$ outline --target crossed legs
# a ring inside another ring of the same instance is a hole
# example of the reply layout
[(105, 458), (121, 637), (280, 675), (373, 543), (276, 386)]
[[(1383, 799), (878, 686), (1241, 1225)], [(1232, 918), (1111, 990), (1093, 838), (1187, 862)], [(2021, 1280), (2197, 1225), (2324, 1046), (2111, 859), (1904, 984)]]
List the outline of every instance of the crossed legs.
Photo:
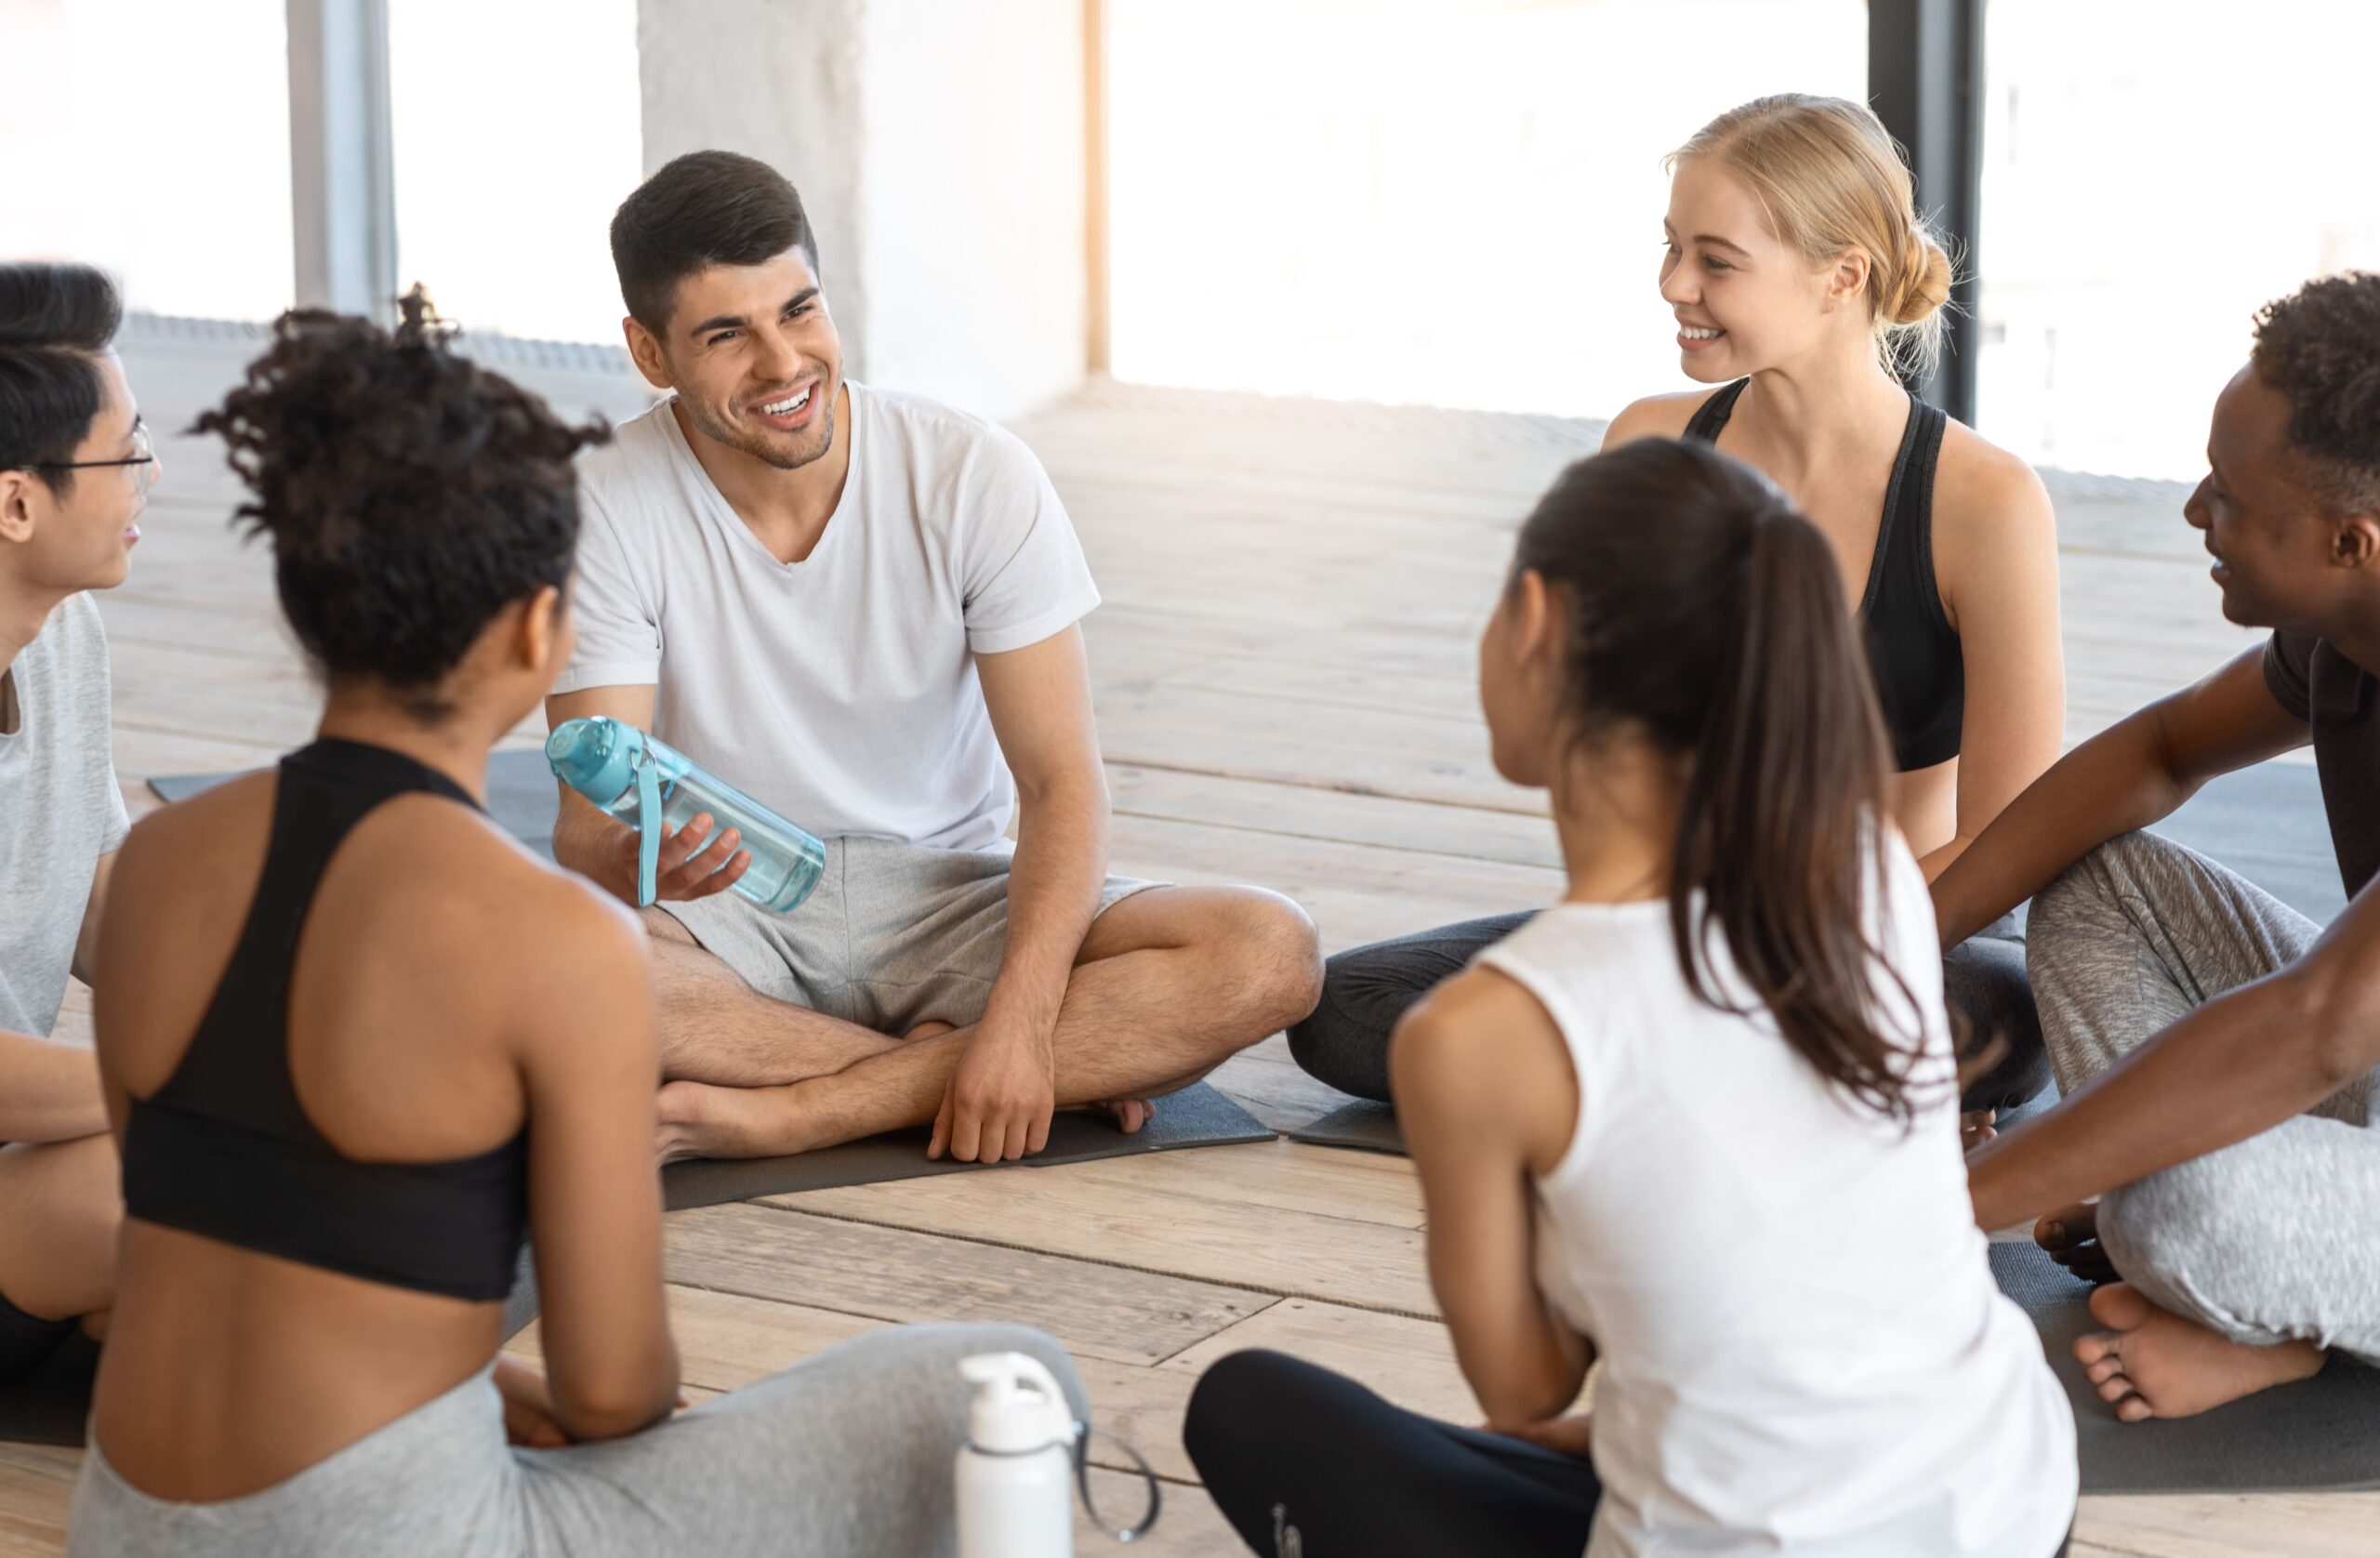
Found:
[(17, 1144), (0, 1148), (0, 1203), (8, 1208), (0, 1221), (0, 1372), (35, 1366), (46, 1346), (63, 1340), (77, 1323), (89, 1334), (99, 1335), (112, 1301), (115, 1237), (122, 1217), (116, 1154), (112, 1137), (100, 1135), (48, 1145)]
[[(1229, 1056), (1296, 1021), (1312, 1009), (1322, 976), (1314, 931), (1302, 910), (1278, 895), (1248, 888), (1156, 887), (1121, 900), (1094, 920), (1079, 952), (1053, 1035), (1059, 1107), (1156, 1096), (1196, 1080)], [(654, 932), (666, 1083), (660, 1096), (664, 1156), (761, 1156), (801, 1151), (932, 1120), (973, 1027), (930, 1024), (915, 1036), (892, 1036), (761, 996), (669, 922)]]
[[(2081, 1339), (2076, 1351), (2100, 1393), (2126, 1420), (2190, 1414), (2317, 1370), (2329, 1346), (2380, 1357), (2380, 1134), (2373, 1116), (2374, 1076), (2368, 1076), (2308, 1112), (2254, 1138), (2162, 1171), (2043, 1221), (2037, 1236), (2079, 1275), (2126, 1278), (2094, 1294), (2091, 1310), (2108, 1329)], [(2030, 918), (2030, 970), (2049, 1050), (2062, 1087), (2069, 1091), (2205, 1000), (2294, 962), (2319, 933), (2312, 923), (2220, 866), (2152, 834), (2132, 834), (2096, 850), (2036, 899)]]

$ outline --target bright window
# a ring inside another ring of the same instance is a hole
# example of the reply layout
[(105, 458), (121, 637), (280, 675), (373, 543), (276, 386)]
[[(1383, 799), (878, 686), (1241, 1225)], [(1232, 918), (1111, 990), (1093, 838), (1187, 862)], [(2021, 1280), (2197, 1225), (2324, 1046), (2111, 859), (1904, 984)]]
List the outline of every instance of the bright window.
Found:
[(403, 0), (388, 7), (399, 285), (424, 282), (442, 311), (469, 329), (536, 338), (618, 342), (622, 306), (607, 247), (609, 218), (642, 177), (635, 0)]
[(2216, 391), (2247, 357), (2254, 310), (2313, 275), (2350, 267), (2380, 268), (2380, 181), (2368, 169), (2373, 61), (2380, 59), (2380, 6), (2318, 0), (1989, 0), (1979, 313), (1985, 343), (1977, 363), (1979, 429), (2030, 459), (2068, 469), (2192, 480), (2202, 473), (2208, 418)]
[(1117, 376), (1148, 382), (1488, 408), (1607, 416), (1634, 396), (1685, 386), (1657, 276), (1667, 186), (1660, 159), (1710, 118), (1742, 100), (1782, 89), (1861, 97), (1867, 73), (1865, 0), (1108, 0), (1112, 364)]

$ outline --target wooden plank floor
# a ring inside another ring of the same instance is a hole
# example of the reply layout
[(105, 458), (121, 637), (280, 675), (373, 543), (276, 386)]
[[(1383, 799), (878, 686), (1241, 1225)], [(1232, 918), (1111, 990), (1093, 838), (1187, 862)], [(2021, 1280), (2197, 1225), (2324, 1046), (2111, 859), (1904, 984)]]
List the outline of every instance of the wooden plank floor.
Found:
[[(1511, 528), (1555, 469), (1593, 447), (1593, 429), (1558, 422), (1094, 387), (1022, 426), (1070, 506), (1107, 601), (1087, 625), (1117, 814), (1116, 868), (1177, 881), (1260, 881), (1306, 904), (1329, 947), (1547, 899), (1559, 880), (1542, 801), (1495, 778), (1473, 702), (1473, 638), (1504, 566)], [(1421, 1202), (1404, 1161), (1278, 1142), (1046, 1170), (939, 1179), (774, 1197), (672, 1217), (668, 1273), (690, 1387), (721, 1392), (881, 1323), (1005, 1317), (1043, 1325), (1078, 1356), (1104, 1424), (1136, 1443), (1170, 1484), (1157, 1553), (1236, 1551), (1179, 1444), (1180, 1412), (1200, 1367), (1239, 1346), (1281, 1347), (1354, 1374), (1398, 1402), (1463, 1421), (1474, 1416), (1423, 1278)], [(150, 774), (254, 764), (308, 735), (316, 697), (274, 617), (266, 558), (235, 543), (222, 522), (238, 492), (207, 445), (175, 439), (129, 584), (102, 601), (116, 661), (117, 761), (129, 788)], [(2073, 482), (2059, 487), (2074, 738), (2252, 640), (2222, 621), (2176, 495)], [(2380, 1496), (2087, 1499), (2075, 1551), (2157, 1558), (2237, 1553), (2348, 1554), (2380, 1551)], [(179, 428), (236, 374), (241, 343), (146, 338), (126, 349), (127, 368), (155, 427)], [(0, 1445), (0, 1554), (59, 1552), (74, 1455)], [(1277, 1036), (1223, 1068), (1218, 1083), (1276, 1127), (1308, 1120), (1342, 1100), (1295, 1069)], [(521, 372), (562, 408), (633, 412), (638, 387), (594, 373)], [(1104, 1454), (1103, 1494), (1131, 1509), (1134, 1490)], [(87, 1029), (87, 1002), (77, 991), (68, 1025)]]

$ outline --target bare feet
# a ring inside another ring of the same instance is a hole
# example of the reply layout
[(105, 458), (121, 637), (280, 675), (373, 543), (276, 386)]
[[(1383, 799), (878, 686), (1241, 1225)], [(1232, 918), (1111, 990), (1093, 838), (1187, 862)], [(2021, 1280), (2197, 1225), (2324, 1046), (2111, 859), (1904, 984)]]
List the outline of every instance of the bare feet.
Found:
[(2079, 1203), (2040, 1220), (2034, 1231), (2035, 1241), (2060, 1265), (2079, 1278), (2096, 1283), (2109, 1283), (2120, 1278), (2103, 1245), (2099, 1241), (2096, 1224), (2096, 1208), (2094, 1204)]
[[(782, 1155), (846, 1142), (872, 1128), (839, 1124), (824, 1094), (808, 1081), (750, 1089), (676, 1080), (663, 1084), (658, 1095), (657, 1155), (662, 1164), (694, 1158), (732, 1158)], [(1156, 1116), (1155, 1102), (1141, 1099), (1121, 1099), (1086, 1106), (1108, 1112), (1126, 1134), (1137, 1133)]]
[(1110, 1114), (1125, 1134), (1136, 1133), (1154, 1118), (1157, 1111), (1153, 1100), (1129, 1098), (1116, 1101), (1104, 1101), (1093, 1106)]
[[(1153, 1100), (1133, 1098), (1100, 1102), (1084, 1107), (1099, 1109), (1111, 1115), (1125, 1134), (1135, 1134), (1154, 1117), (1157, 1111)], [(960, 1025), (938, 1020), (928, 1020), (918, 1024), (903, 1036), (905, 1042), (912, 1042), (957, 1031)]]
[(2102, 1399), (2114, 1405), (2118, 1418), (2126, 1422), (2194, 1415), (2277, 1385), (2311, 1377), (2321, 1368), (2328, 1353), (2309, 1342), (2294, 1341), (2274, 1346), (2252, 1346), (2234, 1342), (2203, 1327), (2154, 1306), (2129, 1284), (2118, 1283), (2096, 1290), (2089, 1301), (2093, 1316), (2111, 1329), (2078, 1338), (2073, 1349)]
[(831, 1135), (826, 1124), (800, 1107), (804, 1082), (760, 1088), (736, 1088), (678, 1080), (665, 1083), (659, 1090), (656, 1149), (662, 1164), (697, 1157), (732, 1158), (776, 1155), (811, 1149), (840, 1139)]

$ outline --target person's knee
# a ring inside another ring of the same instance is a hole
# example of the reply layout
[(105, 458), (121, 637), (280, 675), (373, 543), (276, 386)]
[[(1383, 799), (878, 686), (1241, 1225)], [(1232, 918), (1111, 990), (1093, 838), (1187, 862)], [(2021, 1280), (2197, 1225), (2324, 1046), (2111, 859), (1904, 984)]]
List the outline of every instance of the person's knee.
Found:
[(1226, 977), (1249, 1009), (1245, 1028), (1233, 1048), (1242, 1048), (1303, 1021), (1315, 1012), (1322, 992), (1324, 974), (1317, 932), (1303, 909), (1286, 897), (1262, 889), (1248, 889), (1236, 897), (1229, 924), (1216, 951), (1227, 967)]
[(2033, 1098), (2051, 1082), (2051, 1069), (2027, 970), (2025, 947), (2016, 942), (1978, 936), (1951, 949), (1944, 957), (1944, 995), (1959, 1039), (1962, 1063), (1968, 1067), (1982, 1066), (1963, 1083), (1962, 1109), (2010, 1109)]
[(2269, 1259), (2268, 1237), (2274, 1208), (2259, 1203), (2242, 1182), (2254, 1176), (2254, 1160), (2265, 1148), (2260, 1139), (2254, 1139), (2168, 1168), (2106, 1194), (2099, 1204), (2096, 1223), (2102, 1241), (2121, 1275), (2156, 1287), (2179, 1279), (2193, 1287), (2207, 1274), (2252, 1268)]
[(677, 918), (656, 904), (641, 907), (636, 912), (651, 940), (690, 947), (699, 946), (697, 941)]
[(120, 1170), (112, 1137), (104, 1134), (28, 1150), (41, 1154), (40, 1172), (20, 1187), (34, 1202), (14, 1208), (26, 1243), (12, 1247), (11, 1264), (22, 1268), (0, 1274), (0, 1290), (27, 1312), (46, 1319), (66, 1319), (103, 1310), (112, 1303), (114, 1254), (123, 1215)]
[(1183, 1418), (1183, 1446), (1206, 1484), (1229, 1480), (1232, 1468), (1252, 1459), (1261, 1462), (1270, 1457), (1266, 1446), (1272, 1430), (1296, 1412), (1297, 1377), (1302, 1366), (1285, 1354), (1264, 1349), (1230, 1353), (1208, 1368), (1195, 1385)]
[(925, 1399), (941, 1399), (963, 1404), (972, 1394), (958, 1370), (965, 1357), (1014, 1352), (1032, 1358), (1047, 1368), (1067, 1400), (1076, 1420), (1089, 1421), (1090, 1403), (1076, 1367), (1064, 1347), (1042, 1330), (1018, 1324), (950, 1324), (888, 1326), (841, 1343), (818, 1356), (863, 1380), (873, 1377), (881, 1387), (892, 1377), (905, 1372), (911, 1380), (931, 1380)]

